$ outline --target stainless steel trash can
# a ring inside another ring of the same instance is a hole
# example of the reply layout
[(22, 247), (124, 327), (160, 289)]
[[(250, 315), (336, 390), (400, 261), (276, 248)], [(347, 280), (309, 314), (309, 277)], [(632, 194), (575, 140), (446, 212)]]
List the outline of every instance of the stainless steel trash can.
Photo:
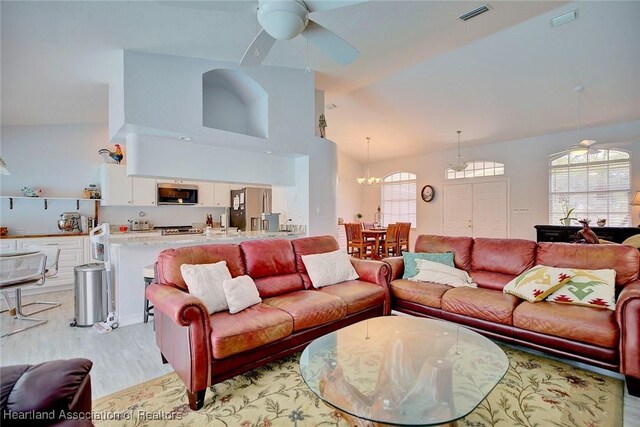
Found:
[(71, 326), (92, 326), (96, 323), (105, 321), (108, 313), (106, 282), (106, 276), (107, 272), (103, 263), (91, 263), (74, 267), (75, 309), (75, 319), (71, 322)]

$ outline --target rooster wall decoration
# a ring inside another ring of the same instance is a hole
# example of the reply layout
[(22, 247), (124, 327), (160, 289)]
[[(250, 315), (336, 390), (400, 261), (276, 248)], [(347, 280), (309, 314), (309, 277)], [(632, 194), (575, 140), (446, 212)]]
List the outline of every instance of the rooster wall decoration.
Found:
[(121, 162), (124, 156), (120, 146), (119, 144), (115, 144), (115, 151), (111, 151), (108, 149), (104, 148), (99, 150), (97, 153), (101, 155), (106, 154), (118, 164)]

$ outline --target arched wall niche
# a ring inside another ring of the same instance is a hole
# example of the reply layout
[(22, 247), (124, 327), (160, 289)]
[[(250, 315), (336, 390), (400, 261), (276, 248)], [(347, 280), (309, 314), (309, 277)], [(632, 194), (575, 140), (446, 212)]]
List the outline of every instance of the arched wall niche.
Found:
[(203, 126), (256, 137), (268, 138), (268, 94), (259, 83), (240, 71), (225, 69), (214, 69), (203, 74)]

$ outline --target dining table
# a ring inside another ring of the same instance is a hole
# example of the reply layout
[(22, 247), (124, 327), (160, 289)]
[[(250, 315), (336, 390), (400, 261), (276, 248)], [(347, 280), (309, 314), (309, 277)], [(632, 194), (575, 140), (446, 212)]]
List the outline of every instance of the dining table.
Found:
[(372, 258), (378, 260), (383, 259), (380, 255), (380, 242), (385, 238), (387, 230), (386, 228), (369, 228), (362, 230), (362, 235), (365, 240), (372, 238), (374, 239), (374, 249), (372, 254)]

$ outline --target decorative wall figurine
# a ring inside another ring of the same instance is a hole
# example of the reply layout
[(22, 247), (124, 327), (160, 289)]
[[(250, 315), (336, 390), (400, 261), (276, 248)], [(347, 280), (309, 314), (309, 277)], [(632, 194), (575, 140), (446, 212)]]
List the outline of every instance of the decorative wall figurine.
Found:
[(99, 150), (98, 154), (102, 155), (107, 153), (109, 157), (114, 160), (116, 164), (120, 164), (124, 156), (120, 146), (120, 144), (115, 144), (115, 151), (111, 151), (108, 149), (104, 148)]
[(326, 119), (324, 114), (320, 114), (319, 119), (319, 124), (320, 136), (321, 138), (325, 138), (326, 136), (326, 130), (325, 130), (327, 126)]

